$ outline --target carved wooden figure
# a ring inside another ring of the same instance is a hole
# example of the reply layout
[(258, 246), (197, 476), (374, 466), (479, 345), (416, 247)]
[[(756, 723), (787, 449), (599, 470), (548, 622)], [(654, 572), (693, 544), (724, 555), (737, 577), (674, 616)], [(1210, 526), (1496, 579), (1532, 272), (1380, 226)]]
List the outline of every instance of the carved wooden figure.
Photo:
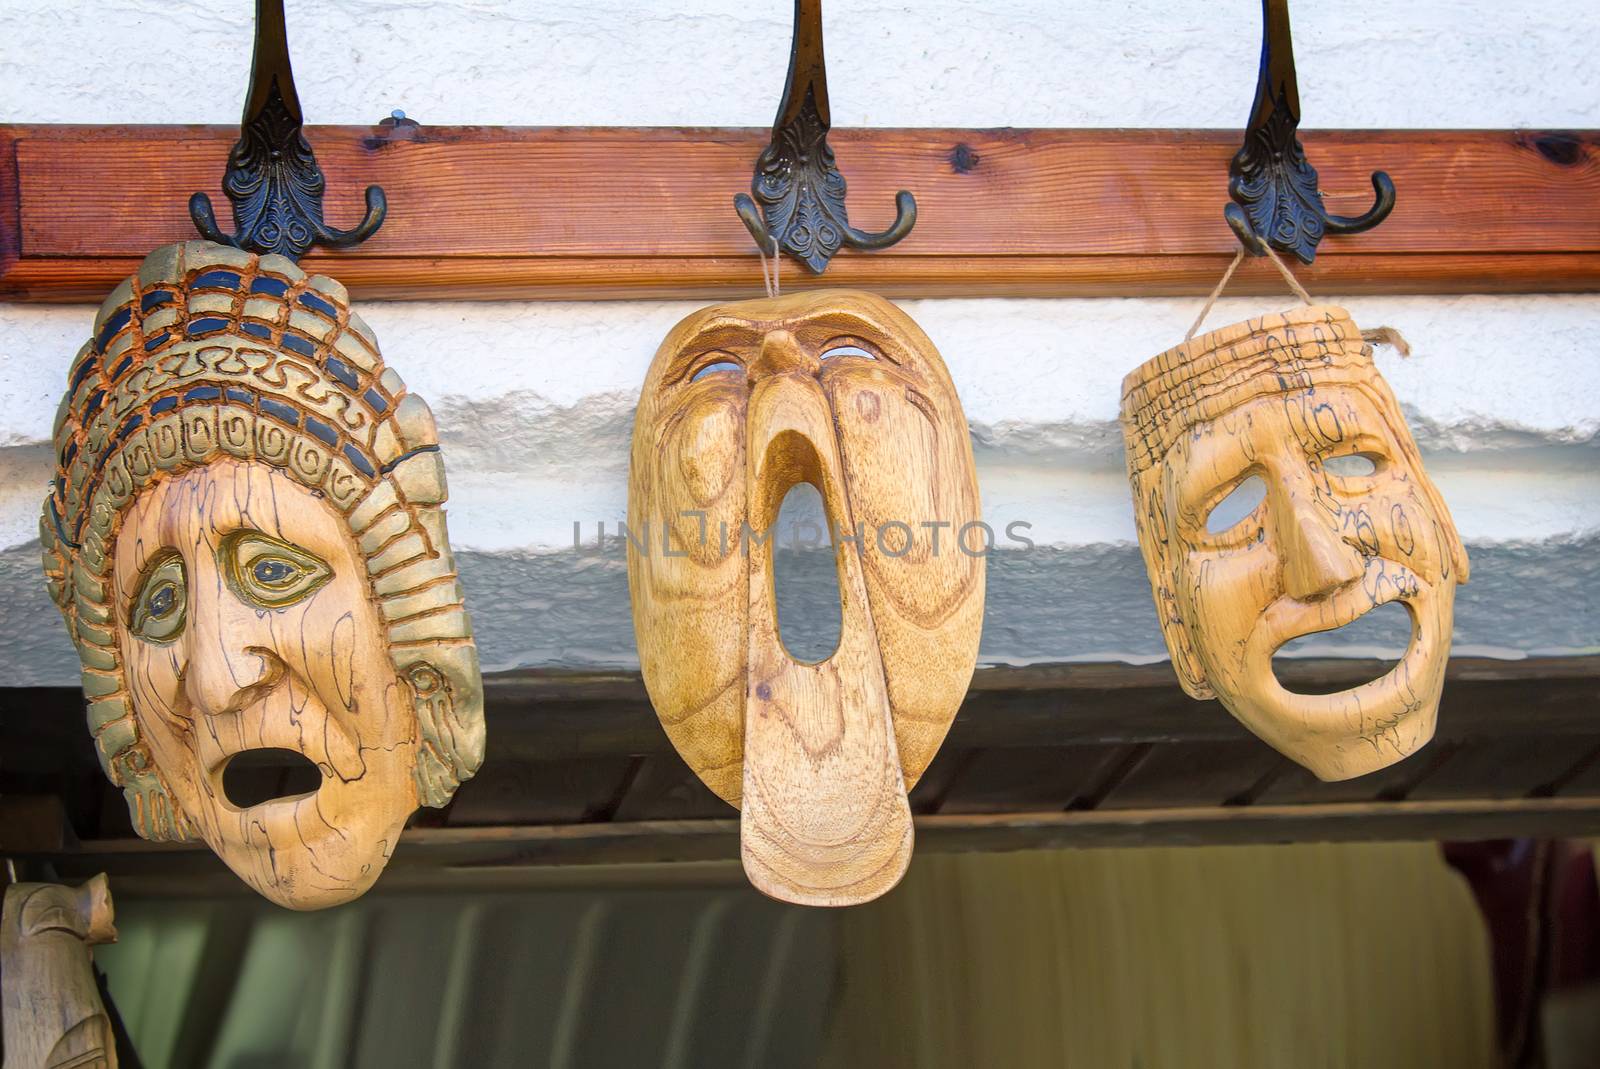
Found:
[[(1121, 410), (1137, 529), (1168, 648), (1181, 684), (1193, 698), (1217, 698), (1252, 731), (1326, 781), (1352, 778), (1392, 764), (1424, 745), (1433, 735), (1450, 643), (1455, 587), (1468, 579), (1468, 559), (1442, 499), (1428, 477), (1403, 416), (1357, 327), (1341, 307), (1314, 306), (1235, 324), (1193, 339), (1149, 361), (1125, 377)], [(1389, 601), (1402, 604), (1411, 618), (1410, 646), (1392, 671), (1359, 687), (1326, 695), (1286, 691), (1272, 672), (1273, 653), (1296, 637), (1343, 627)], [(1228, 526), (1212, 511), (1251, 475), (1263, 480), (1266, 495), (1250, 514)]]
[[(966, 691), (976, 660), (982, 618), (985, 568), (978, 493), (968, 428), (948, 372), (929, 339), (899, 308), (871, 294), (832, 290), (702, 309), (678, 324), (659, 348), (642, 393), (634, 430), (629, 497), (630, 587), (643, 675), (661, 721), (685, 760), (714, 792), (741, 809), (742, 857), (752, 883), (771, 897), (807, 904), (843, 905), (870, 900), (894, 886), (909, 861), (914, 836), (906, 794), (933, 757)], [(818, 489), (832, 530), (842, 614), (839, 646), (829, 658), (813, 665), (788, 656), (777, 630), (771, 535), (786, 492), (803, 481)]]
[(106, 878), (102, 873), (76, 888), (48, 883), (17, 883), (5, 888), (3, 917), (0, 921), (0, 1007), (3, 1011), (4, 1069), (115, 1069), (118, 1063), (110, 1020), (105, 1011), (92, 965), (92, 946), (116, 941), (113, 908)]
[[(246, 882), (277, 903), (302, 910), (356, 898), (379, 876), (417, 804), (441, 806), (481, 762), (484, 743), (481, 679), (441, 509), (448, 493), (432, 414), (381, 359), (373, 333), (350, 309), (344, 287), (288, 261), (197, 241), (160, 248), (104, 301), (92, 338), (75, 359), (54, 435), (60, 468), (40, 526), (49, 588), (80, 650), (90, 723), (106, 772), (125, 792), (136, 828), (151, 840), (201, 837)], [(222, 783), (230, 760), (265, 747), (291, 751), (314, 763), (322, 779), (313, 792), (237, 806)]]

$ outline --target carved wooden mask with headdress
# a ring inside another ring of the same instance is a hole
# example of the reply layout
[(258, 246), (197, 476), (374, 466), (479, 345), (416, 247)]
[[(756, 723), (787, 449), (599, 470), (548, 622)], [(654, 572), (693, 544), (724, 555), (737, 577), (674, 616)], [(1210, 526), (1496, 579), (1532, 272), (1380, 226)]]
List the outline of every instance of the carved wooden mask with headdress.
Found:
[[(343, 286), (287, 261), (197, 241), (158, 249), (108, 297), (73, 368), (55, 428), (58, 472), (41, 524), (47, 582), (80, 651), (91, 728), (107, 775), (125, 791), (137, 831), (151, 840), (202, 838), (238, 875), (268, 898), (293, 908), (320, 908), (359, 896), (380, 874), (417, 805), (441, 806), (482, 761), (484, 733), (479, 665), (445, 529), (445, 474), (432, 414), (382, 360), (373, 334), (351, 309)], [(321, 784), (309, 793), (241, 806), (229, 801), (222, 779), (229, 762), (250, 750), (289, 749), (316, 764)]]

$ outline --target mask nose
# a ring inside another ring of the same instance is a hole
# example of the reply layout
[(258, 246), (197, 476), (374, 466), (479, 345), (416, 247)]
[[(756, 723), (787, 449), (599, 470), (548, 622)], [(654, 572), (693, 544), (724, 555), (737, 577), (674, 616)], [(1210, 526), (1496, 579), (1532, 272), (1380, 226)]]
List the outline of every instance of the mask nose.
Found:
[(791, 332), (779, 329), (766, 333), (752, 368), (756, 376), (766, 377), (795, 372), (801, 372), (814, 375), (820, 368), (820, 362), (802, 347)]
[(188, 702), (199, 715), (221, 714), (245, 689), (267, 681), (276, 674), (273, 658), (258, 651), (273, 647), (268, 625), (257, 612), (240, 604), (223, 583), (203, 584), (204, 593), (192, 589), (184, 633), (180, 638), (186, 658), (184, 685)]
[(1307, 502), (1279, 511), (1283, 518), (1276, 532), (1284, 554), (1284, 577), (1286, 593), (1298, 600), (1310, 600), (1323, 596), (1363, 576), (1365, 569), (1365, 557), (1330, 525), (1329, 518), (1322, 510)]
[[(771, 539), (749, 549), (746, 701), (742, 742), (741, 853), (746, 874), (768, 896), (792, 903), (841, 906), (870, 900), (896, 884), (910, 860), (913, 831), (876, 628), (871, 615), (859, 539), (862, 534), (841, 536), (834, 555), (841, 607), (839, 645), (827, 660), (816, 664), (796, 662), (782, 644), (778, 631)], [(787, 336), (763, 345), (757, 364), (768, 371), (752, 388), (748, 409), (747, 494), (750, 527), (770, 532), (789, 488), (804, 479), (819, 488), (828, 514), (846, 527), (854, 511), (832, 411), (821, 383), (811, 376), (772, 373), (770, 369), (816, 367)]]

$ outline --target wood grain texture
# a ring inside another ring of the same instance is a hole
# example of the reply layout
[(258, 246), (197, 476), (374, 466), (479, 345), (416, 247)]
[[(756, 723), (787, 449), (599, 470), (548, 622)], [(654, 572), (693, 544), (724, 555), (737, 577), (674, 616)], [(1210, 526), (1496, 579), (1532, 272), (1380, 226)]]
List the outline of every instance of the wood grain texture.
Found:
[(116, 1069), (118, 1062), (111, 1023), (102, 1003), (92, 964), (92, 946), (117, 941), (114, 913), (106, 876), (100, 873), (76, 889), (52, 883), (15, 883), (5, 888), (3, 915), (0, 919), (0, 1006), (4, 1029), (4, 1069)]
[[(779, 636), (772, 542), (764, 541), (749, 553), (748, 677), (742, 750), (741, 852), (745, 868), (757, 888), (784, 900), (823, 905), (849, 905), (878, 896), (897, 883), (910, 861), (913, 837), (910, 810), (896, 742), (881, 641), (868, 600), (862, 552), (846, 549), (836, 553), (842, 613), (839, 645), (827, 659), (814, 665), (792, 659)], [(748, 413), (747, 488), (750, 526), (758, 531), (776, 531), (781, 502), (798, 479), (816, 485), (836, 523), (848, 528), (863, 486), (848, 484), (832, 410), (846, 399), (826, 399), (812, 375), (779, 373), (752, 384)], [(917, 481), (936, 477), (926, 458), (912, 457), (905, 476)], [(820, 374), (820, 359), (805, 370)]]
[[(1450, 646), (1455, 589), (1468, 580), (1468, 558), (1441, 496), (1429, 479), (1398, 404), (1373, 362), (1371, 349), (1343, 308), (1311, 306), (1230, 325), (1192, 339), (1139, 366), (1123, 380), (1122, 418), (1136, 526), (1166, 644), (1181, 683), (1192, 698), (1217, 698), (1249, 729), (1324, 780), (1351, 779), (1402, 760), (1432, 739)], [(1393, 668), (1368, 682), (1329, 694), (1296, 693), (1274, 675), (1273, 654), (1297, 637), (1342, 628), (1389, 602), (1403, 606), (1411, 623), (1408, 649)], [(1243, 517), (1230, 513), (1225, 502), (1253, 480), (1262, 495)]]
[[(663, 128), (321, 127), (307, 130), (328, 179), (327, 214), (333, 225), (348, 225), (362, 213), (361, 192), (370, 182), (384, 185), (392, 210), (382, 232), (356, 251), (307, 257), (307, 268), (335, 272), (361, 298), (562, 298), (702, 297), (757, 292), (759, 273), (751, 243), (731, 207), (769, 133), (761, 129)], [(916, 230), (901, 244), (877, 254), (842, 253), (821, 280), (786, 260), (783, 287), (866, 286), (894, 296), (1198, 294), (1208, 292), (1235, 247), (1221, 214), (1237, 132), (1164, 130), (878, 130), (833, 131), (850, 189), (852, 221), (869, 230), (889, 223), (896, 189), (913, 190), (920, 210)], [(1600, 135), (1593, 131), (1337, 131), (1303, 134), (1332, 211), (1365, 207), (1372, 168), (1386, 168), (1400, 191), (1394, 214), (1370, 234), (1328, 240), (1303, 280), (1314, 290), (1346, 292), (1593, 291), (1600, 288)], [(238, 131), (224, 126), (0, 126), (0, 298), (57, 301), (98, 299), (149, 248), (193, 233), (184, 207), (191, 191), (204, 190), (220, 205), (223, 162)], [(1252, 262), (1237, 277), (1236, 292), (1278, 293), (1276, 275)]]
[[(714, 792), (740, 808), (745, 870), (759, 890), (786, 901), (838, 906), (868, 900), (892, 888), (909, 862), (913, 834), (907, 794), (936, 752), (960, 703), (976, 661), (983, 602), (983, 557), (960, 549), (956, 533), (980, 516), (970, 436), (947, 371), (928, 338), (898, 308), (871, 294), (828, 291), (702, 309), (673, 328), (651, 365), (636, 417), (629, 494), (629, 575), (642, 672), (661, 722), (684, 758)], [(836, 650), (820, 663), (797, 662), (785, 649), (778, 628), (773, 557), (778, 514), (788, 491), (803, 481), (818, 489), (832, 530), (841, 603), (841, 632)], [(944, 525), (943, 546), (934, 541), (927, 522)]]
[[(278, 904), (309, 910), (350, 900), (375, 882), (408, 817), (419, 805), (442, 806), (483, 759), (481, 681), (441, 507), (448, 494), (434, 421), (427, 406), (379, 356), (375, 339), (334, 280), (305, 274), (287, 260), (196, 241), (159, 248), (105, 299), (89, 340), (72, 363), (54, 446), (58, 467), (40, 523), (45, 582), (79, 650), (91, 729), (110, 780), (124, 791), (135, 828), (152, 839), (202, 838), (247, 882)], [(245, 798), (228, 789), (224, 777), (270, 749), (297, 755), (309, 782), (290, 791)]]

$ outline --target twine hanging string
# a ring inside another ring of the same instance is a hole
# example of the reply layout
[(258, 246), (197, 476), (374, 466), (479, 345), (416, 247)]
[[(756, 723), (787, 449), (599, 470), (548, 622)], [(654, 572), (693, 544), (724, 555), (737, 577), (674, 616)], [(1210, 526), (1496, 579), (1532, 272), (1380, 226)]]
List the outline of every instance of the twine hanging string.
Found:
[(773, 238), (774, 250), (771, 260), (770, 276), (769, 274), (768, 263), (769, 258), (762, 242), (756, 242), (759, 258), (763, 284), (766, 295), (769, 299), (779, 297), (780, 291), (779, 269), (781, 252), (777, 249), (777, 241)]
[[(1219, 298), (1246, 255), (1246, 249), (1240, 247), (1220, 279), (1209, 295), (1199, 313), (1185, 335), (1186, 342), (1193, 338)], [(1393, 346), (1403, 357), (1409, 357), (1411, 350), (1408, 342), (1395, 327), (1382, 326), (1361, 331), (1363, 342), (1370, 344), (1385, 344)], [(1266, 255), (1294, 294), (1307, 306), (1315, 305), (1315, 301), (1273, 250), (1263, 243)]]
[(1310, 306), (1315, 303), (1309, 294), (1298, 281), (1289, 269), (1269, 246), (1264, 246), (1268, 257), (1293, 292), (1305, 305)]
[(1186, 333), (1185, 342), (1192, 339), (1220, 296), (1224, 289), (1243, 260), (1246, 252), (1242, 245), (1235, 254), (1222, 276), (1209, 295), (1196, 318)]

